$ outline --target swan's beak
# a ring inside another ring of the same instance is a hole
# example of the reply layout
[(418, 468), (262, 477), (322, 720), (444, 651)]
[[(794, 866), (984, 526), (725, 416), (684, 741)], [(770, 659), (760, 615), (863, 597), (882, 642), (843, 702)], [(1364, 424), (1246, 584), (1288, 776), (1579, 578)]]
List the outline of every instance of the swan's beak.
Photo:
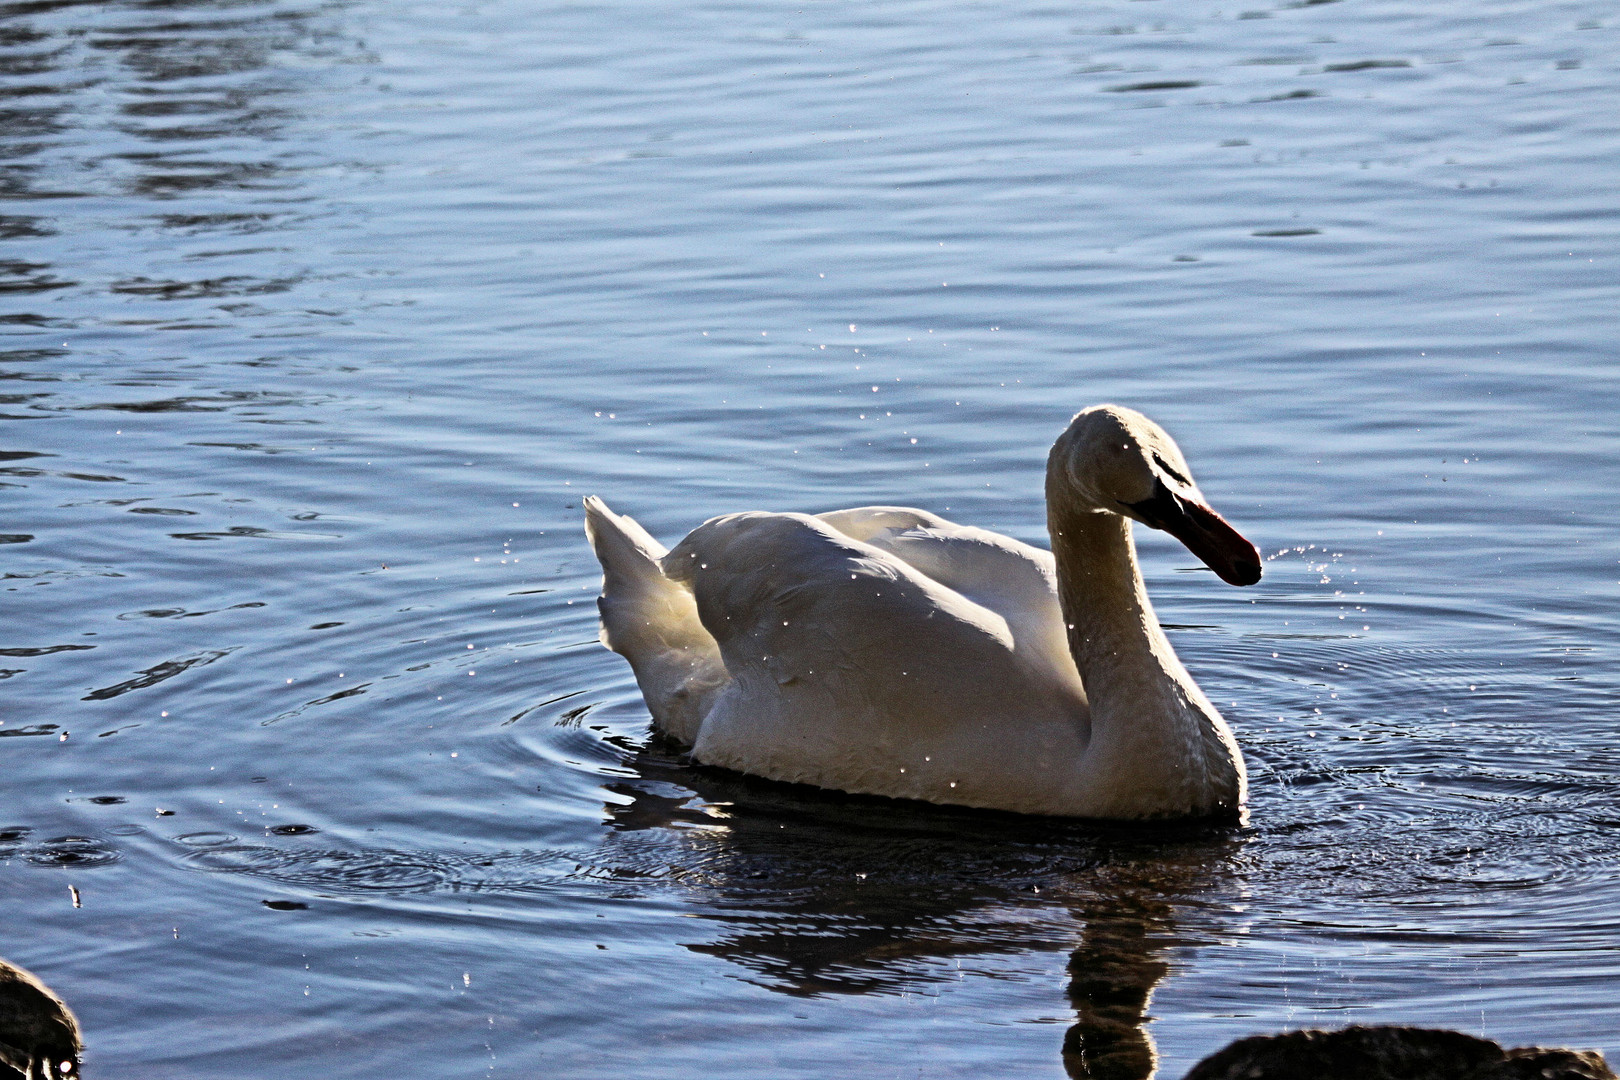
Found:
[(1128, 506), (1144, 523), (1168, 533), (1178, 539), (1224, 581), (1235, 586), (1246, 586), (1258, 582), (1262, 575), (1262, 563), (1256, 548), (1211, 508), (1193, 499), (1177, 495), (1161, 482), (1154, 497)]

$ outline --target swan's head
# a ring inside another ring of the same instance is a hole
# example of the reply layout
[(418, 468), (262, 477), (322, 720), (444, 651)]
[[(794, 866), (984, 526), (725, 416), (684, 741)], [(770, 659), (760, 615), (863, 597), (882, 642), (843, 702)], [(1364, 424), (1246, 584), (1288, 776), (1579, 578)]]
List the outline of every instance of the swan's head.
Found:
[(1111, 512), (1173, 535), (1230, 585), (1250, 585), (1261, 579), (1262, 567), (1257, 549), (1211, 508), (1195, 484), (1181, 451), (1162, 428), (1136, 411), (1116, 405), (1098, 405), (1078, 413), (1052, 450), (1048, 466), (1048, 502), (1053, 508), (1082, 513)]

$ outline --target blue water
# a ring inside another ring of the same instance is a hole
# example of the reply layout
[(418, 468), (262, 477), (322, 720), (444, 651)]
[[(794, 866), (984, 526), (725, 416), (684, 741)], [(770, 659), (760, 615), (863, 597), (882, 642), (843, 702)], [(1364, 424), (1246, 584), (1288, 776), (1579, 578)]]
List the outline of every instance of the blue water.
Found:
[[(1169, 1078), (1235, 1037), (1298, 1026), (1393, 1021), (1620, 1052), (1620, 621), (1618, 116), (1620, 17), (1602, 3), (1164, 3), (486, 3), (39, 0), (0, 7), (0, 861), (0, 954), (39, 973), (79, 1011), (95, 1077), (197, 1077), (1141, 1077), (1150, 1043)], [(627, 666), (594, 643), (597, 569), (581, 535), (579, 498), (596, 492), (670, 542), (713, 513), (903, 502), (1044, 543), (1043, 456), (1073, 410), (1110, 399), (1144, 410), (1178, 437), (1206, 494), (1270, 558), (1260, 586), (1229, 590), (1161, 535), (1140, 536), (1150, 591), (1182, 657), (1236, 729), (1252, 774), (1244, 828), (1104, 829), (829, 797), (698, 769), (647, 745), (647, 716)], [(1109, 1033), (1126, 1054), (1116, 1072), (1061, 1052)]]

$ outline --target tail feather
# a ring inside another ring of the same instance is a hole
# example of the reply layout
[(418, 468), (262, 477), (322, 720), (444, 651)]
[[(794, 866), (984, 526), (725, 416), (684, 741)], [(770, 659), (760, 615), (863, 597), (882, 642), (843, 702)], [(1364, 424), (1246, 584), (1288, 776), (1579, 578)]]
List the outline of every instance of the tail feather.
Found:
[(638, 523), (627, 515), (619, 515), (612, 512), (601, 498), (593, 495), (584, 500), (586, 533), (593, 547), (604, 561), (604, 570), (610, 569), (603, 554), (604, 547), (616, 550), (625, 546), (655, 564), (668, 551)]
[(629, 516), (614, 514), (599, 497), (591, 496), (584, 501), (586, 534), (603, 568), (603, 591), (598, 600), (602, 644), (629, 660), (657, 728), (675, 739), (691, 744), (717, 693), (730, 681), (716, 643), (700, 622), (694, 597), (687, 587), (666, 577), (658, 562), (668, 551)]

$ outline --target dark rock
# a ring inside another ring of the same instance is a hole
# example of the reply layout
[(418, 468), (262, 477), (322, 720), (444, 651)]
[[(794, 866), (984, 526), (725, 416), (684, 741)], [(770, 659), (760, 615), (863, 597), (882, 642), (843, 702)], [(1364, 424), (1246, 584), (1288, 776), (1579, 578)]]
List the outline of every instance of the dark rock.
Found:
[(1385, 1026), (1369, 1027), (1357, 1026), (1335, 1031), (1303, 1030), (1272, 1036), (1242, 1038), (1195, 1066), (1185, 1080), (1617, 1080), (1600, 1052), (1536, 1048), (1505, 1049), (1496, 1043), (1454, 1031)]
[(0, 960), (0, 1080), (64, 1080), (78, 1075), (82, 1045), (76, 1019), (66, 1004), (30, 973)]

